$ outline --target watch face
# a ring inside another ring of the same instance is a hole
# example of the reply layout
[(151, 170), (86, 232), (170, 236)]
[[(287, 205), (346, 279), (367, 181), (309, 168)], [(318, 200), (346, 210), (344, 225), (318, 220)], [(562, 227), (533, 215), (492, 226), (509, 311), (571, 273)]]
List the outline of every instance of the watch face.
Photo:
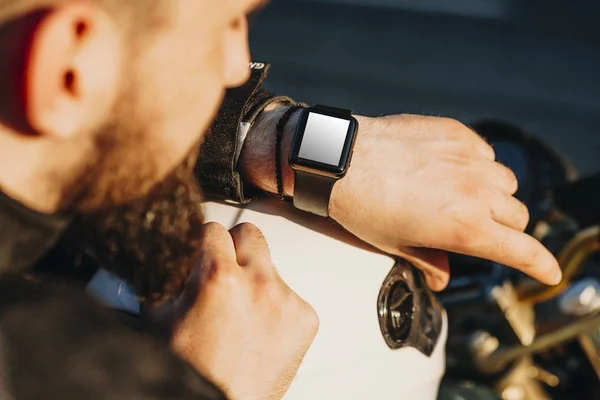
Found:
[(293, 168), (329, 175), (335, 177), (341, 177), (347, 170), (353, 146), (358, 124), (354, 118), (350, 116), (327, 114), (307, 109), (301, 115), (290, 153), (290, 163)]

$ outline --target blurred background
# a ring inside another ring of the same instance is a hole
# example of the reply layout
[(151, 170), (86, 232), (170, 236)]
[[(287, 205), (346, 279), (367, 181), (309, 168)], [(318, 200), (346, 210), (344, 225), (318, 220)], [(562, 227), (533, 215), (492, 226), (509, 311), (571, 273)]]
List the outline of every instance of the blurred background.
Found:
[(251, 27), (251, 40), (254, 60), (273, 63), (267, 86), (270, 90), (308, 102), (350, 108), (362, 114), (372, 115), (405, 112), (454, 117), (467, 124), (485, 118), (498, 118), (516, 123), (560, 148), (584, 174), (600, 171), (600, 0), (272, 0), (272, 4), (257, 16)]

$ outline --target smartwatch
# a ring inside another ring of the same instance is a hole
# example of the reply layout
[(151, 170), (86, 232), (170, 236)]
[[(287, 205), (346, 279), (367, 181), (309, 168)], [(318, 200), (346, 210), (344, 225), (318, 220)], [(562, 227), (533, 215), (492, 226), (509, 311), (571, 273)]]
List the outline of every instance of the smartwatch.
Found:
[(345, 176), (350, 165), (355, 141), (358, 129), (358, 121), (351, 115), (351, 111), (318, 105), (302, 111), (291, 147), (289, 158), (289, 163), (294, 172), (295, 178), (293, 202), (295, 207), (301, 210), (325, 217), (329, 216), (329, 201), (335, 183)]

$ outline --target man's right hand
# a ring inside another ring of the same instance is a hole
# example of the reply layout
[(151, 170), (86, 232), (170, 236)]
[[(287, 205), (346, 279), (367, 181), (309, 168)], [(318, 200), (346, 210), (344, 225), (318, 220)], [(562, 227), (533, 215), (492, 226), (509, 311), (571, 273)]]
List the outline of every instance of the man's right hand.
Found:
[(261, 232), (252, 224), (241, 224), (228, 231), (220, 225), (212, 223), (205, 226), (200, 259), (181, 297), (171, 304), (161, 306), (163, 314), (165, 306), (176, 316), (171, 341), (174, 350), (206, 377), (214, 381), (231, 399), (258, 400), (281, 398), (289, 387), (305, 354), (310, 346), (318, 330), (318, 318), (314, 310), (285, 284), (272, 265), (268, 246)]

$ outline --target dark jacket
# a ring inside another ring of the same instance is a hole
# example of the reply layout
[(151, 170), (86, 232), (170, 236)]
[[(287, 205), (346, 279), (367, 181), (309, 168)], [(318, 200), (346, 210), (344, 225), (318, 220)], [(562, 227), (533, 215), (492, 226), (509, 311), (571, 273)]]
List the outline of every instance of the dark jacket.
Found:
[(85, 295), (82, 290), (61, 285), (42, 284), (24, 273), (51, 249), (69, 222), (66, 217), (41, 215), (30, 210), (0, 193), (0, 298), (0, 399), (36, 400), (41, 399), (85, 400), (102, 399), (144, 400), (151, 399), (200, 399), (213, 400), (226, 398), (217, 388), (169, 350), (168, 345), (156, 341), (124, 324), (114, 314), (98, 305)]

